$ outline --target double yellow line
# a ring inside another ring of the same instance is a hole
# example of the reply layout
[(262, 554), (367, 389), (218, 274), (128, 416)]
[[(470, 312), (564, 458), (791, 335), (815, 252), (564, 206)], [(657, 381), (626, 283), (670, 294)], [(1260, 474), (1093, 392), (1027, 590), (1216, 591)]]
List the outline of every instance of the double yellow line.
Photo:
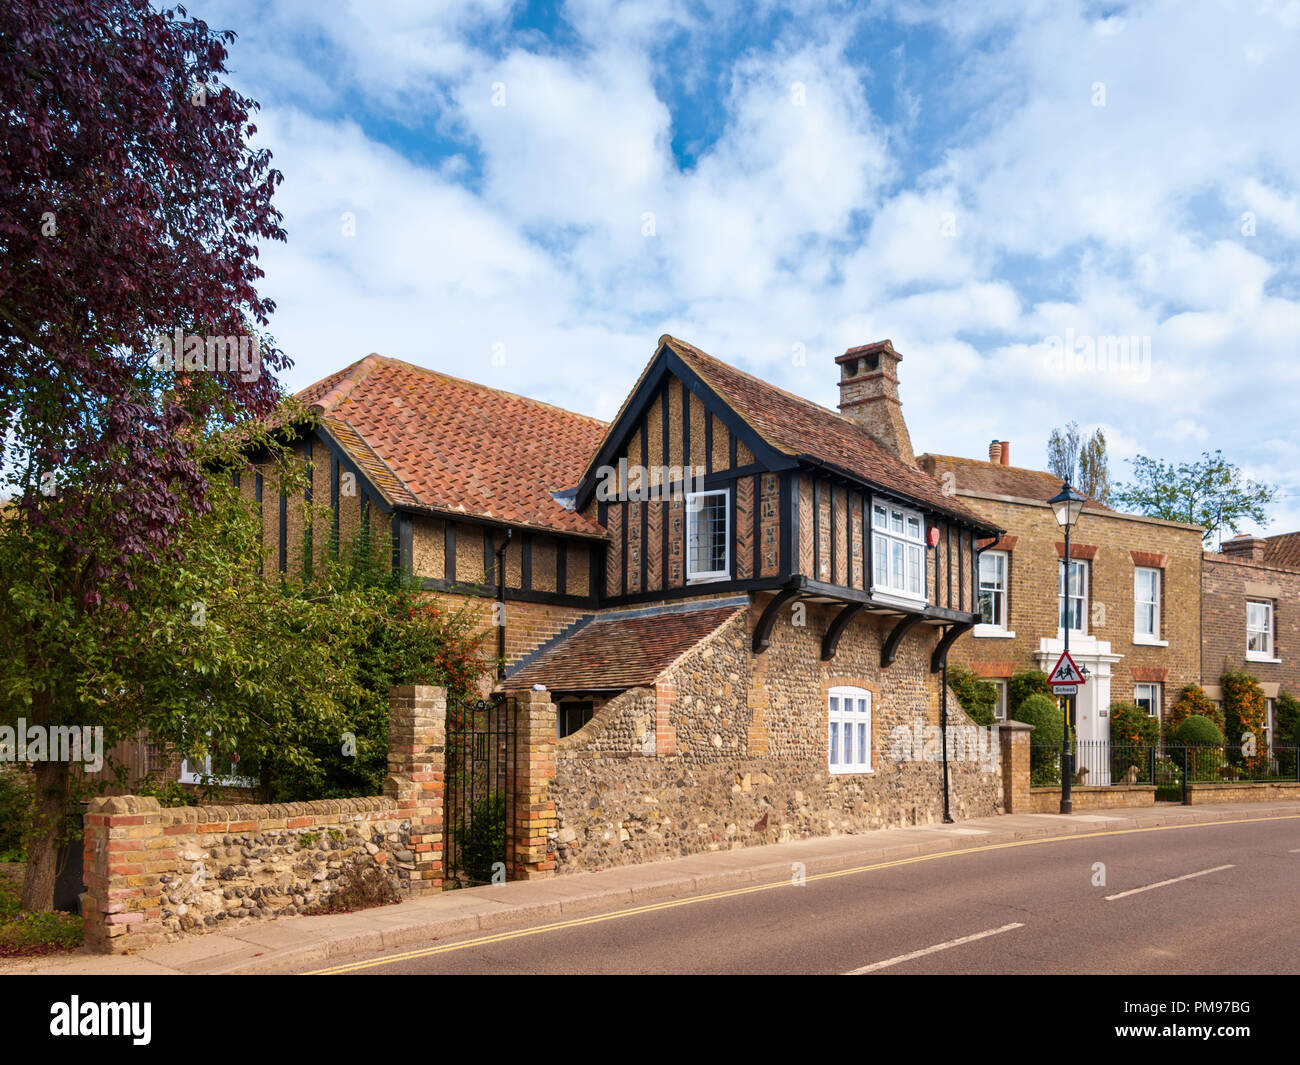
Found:
[[(783, 880), (627, 908), (616, 911), (482, 936), (456, 943), (393, 954), (374, 959), (335, 966), (309, 972), (303, 975), (336, 975), (503, 942), (525, 937), (595, 924), (704, 902), (741, 896), (791, 886), (791, 879)], [(955, 849), (807, 876), (804, 882), (826, 880), (946, 858), (1027, 846), (1129, 834), (1294, 819), (1300, 819), (1300, 814), (1294, 814), (1117, 830), (1108, 830)]]

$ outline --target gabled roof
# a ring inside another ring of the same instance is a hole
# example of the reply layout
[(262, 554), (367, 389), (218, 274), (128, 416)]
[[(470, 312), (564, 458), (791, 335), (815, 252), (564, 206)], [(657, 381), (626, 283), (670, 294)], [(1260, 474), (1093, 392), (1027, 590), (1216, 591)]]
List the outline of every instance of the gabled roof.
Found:
[(611, 426), (605, 442), (621, 431), (620, 425), (640, 387), (667, 352), (676, 358), (746, 424), (763, 444), (788, 460), (823, 464), (873, 487), (897, 493), (941, 513), (983, 528), (994, 529), (988, 520), (942, 492), (941, 484), (926, 472), (910, 465), (883, 446), (861, 423), (739, 370), (672, 336), (664, 334), (651, 361)]
[[(988, 461), (927, 453), (917, 457), (918, 464), (936, 478), (942, 478), (945, 473), (952, 473), (957, 493), (973, 492), (1045, 502), (1060, 492), (1062, 480), (1051, 472), (1003, 465)], [(1084, 505), (1084, 509), (1115, 513), (1111, 508), (1090, 498)]]
[(605, 432), (606, 423), (543, 403), (390, 358), (373, 354), (299, 392), (296, 398), (319, 413), (326, 430), (392, 506), (458, 514), (561, 533), (603, 537), (604, 529), (554, 500), (551, 492), (574, 487)]
[(1300, 532), (1292, 532), (1263, 538), (1265, 545), (1263, 563), (1281, 568), (1300, 568)]
[(506, 690), (528, 689), (537, 683), (551, 689), (575, 691), (604, 691), (651, 685), (674, 662), (739, 612), (747, 609), (747, 604), (730, 603), (725, 606), (641, 611), (599, 617), (509, 674), (503, 685)]

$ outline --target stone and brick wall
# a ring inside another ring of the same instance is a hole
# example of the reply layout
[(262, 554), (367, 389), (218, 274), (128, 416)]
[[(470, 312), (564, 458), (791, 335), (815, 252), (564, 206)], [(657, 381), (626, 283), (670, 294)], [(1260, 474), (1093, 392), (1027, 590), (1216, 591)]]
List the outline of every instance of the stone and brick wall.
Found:
[(93, 799), (84, 821), (85, 939), (91, 949), (119, 953), (251, 921), (296, 914), (317, 905), (347, 884), (352, 875), (376, 868), (400, 894), (418, 894), (442, 889), (443, 773), (446, 710), (443, 689), (429, 687), (394, 688), (390, 702), (389, 774), (383, 796), (270, 805), (160, 807), (153, 797), (123, 796)]
[[(928, 663), (936, 638), (928, 627), (908, 636), (889, 670), (878, 667), (886, 623), (862, 617), (850, 624), (831, 663), (820, 662), (820, 642), (833, 611), (806, 603), (803, 626), (792, 624), (795, 613), (775, 627), (768, 651), (756, 656), (750, 650), (751, 633), (764, 601), (760, 600), (734, 616), (662, 675), (654, 688), (633, 689), (606, 704), (584, 729), (558, 742), (556, 751), (554, 859), (561, 874), (708, 851), (942, 820), (942, 767), (932, 742), (929, 761), (913, 735), (939, 723), (939, 684)], [(872, 773), (830, 774), (827, 763), (827, 693), (840, 684), (872, 691)], [(951, 816), (958, 818), (990, 815), (1002, 807), (1002, 783), (996, 760), (996, 736), (984, 731), (994, 760), (951, 760)], [(975, 729), (950, 694), (950, 725)]]

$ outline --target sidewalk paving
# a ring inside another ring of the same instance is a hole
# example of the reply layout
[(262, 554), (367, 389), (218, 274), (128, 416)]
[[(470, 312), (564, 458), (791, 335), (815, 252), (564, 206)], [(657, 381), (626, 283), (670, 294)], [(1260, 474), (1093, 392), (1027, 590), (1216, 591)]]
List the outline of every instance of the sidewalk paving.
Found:
[(0, 961), (0, 975), (23, 974), (236, 974), (307, 969), (350, 954), (416, 948), (444, 938), (692, 894), (791, 878), (794, 862), (803, 862), (807, 876), (902, 858), (1031, 839), (1160, 826), (1300, 815), (1300, 802), (1126, 808), (1071, 815), (1003, 815), (960, 822), (893, 829), (700, 854), (661, 862), (588, 873), (454, 891), (351, 914), (284, 918), (244, 925), (223, 933), (196, 936), (132, 955), (111, 956), (87, 953)]

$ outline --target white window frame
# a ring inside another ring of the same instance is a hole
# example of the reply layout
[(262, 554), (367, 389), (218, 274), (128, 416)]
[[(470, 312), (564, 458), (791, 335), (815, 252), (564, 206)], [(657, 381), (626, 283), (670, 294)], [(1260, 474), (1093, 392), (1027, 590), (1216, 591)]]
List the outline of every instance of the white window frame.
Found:
[(997, 678), (986, 678), (993, 684), (998, 691), (998, 700), (994, 708), (995, 718), (1000, 722), (1008, 721), (1008, 708), (1009, 686), (1007, 679)]
[(1265, 697), (1265, 711), (1263, 724), (1264, 738), (1264, 748), (1271, 757), (1273, 747), (1273, 737), (1275, 706), (1275, 699)]
[(256, 787), (260, 783), (257, 779), (239, 776), (236, 772), (234, 763), (230, 764), (231, 774), (217, 777), (212, 773), (212, 757), (209, 753), (204, 756), (202, 772), (196, 773), (190, 767), (189, 759), (182, 760), (178, 778), (179, 783), (203, 786), (213, 779), (218, 786), (250, 788)]
[(1087, 635), (1090, 582), (1090, 564), (1087, 560), (1077, 559), (1070, 559), (1063, 565), (1058, 566), (1058, 635), (1063, 633), (1068, 614), (1066, 603), (1068, 587), (1067, 576), (1072, 565), (1080, 566), (1081, 577), (1081, 596), (1068, 596), (1070, 600), (1081, 599), (1080, 620), (1080, 628), (1068, 630), (1073, 634)]
[[(925, 540), (926, 525), (924, 516), (921, 512), (873, 497), (871, 510), (872, 558), (871, 588), (873, 597), (900, 599), (915, 603), (927, 603), (928, 571), (927, 548)], [(898, 556), (895, 547), (901, 549), (902, 585), (894, 583), (895, 568), (894, 561)], [(915, 591), (910, 588), (910, 573), (914, 559), (919, 565), (919, 582)], [(884, 526), (879, 525), (879, 510), (884, 510)], [(882, 559), (884, 563), (884, 583), (879, 578)]]
[[(688, 493), (686, 499), (687, 526), (686, 531), (686, 566), (688, 583), (704, 583), (730, 579), (730, 518), (731, 514), (730, 499), (730, 489), (713, 489), (711, 490)], [(721, 570), (707, 571), (697, 571), (693, 569), (693, 553), (691, 549), (694, 538), (695, 522), (704, 510), (703, 499), (710, 496), (723, 496), (722, 519), (724, 546), (724, 565)]]
[[(1274, 603), (1270, 600), (1246, 599), (1246, 660), (1271, 662), (1278, 661), (1274, 657)], [(1251, 606), (1263, 606), (1266, 611), (1266, 628), (1251, 628)], [(1263, 651), (1250, 649), (1251, 636), (1255, 633), (1266, 634), (1267, 644)]]
[(1000, 550), (994, 551), (986, 550), (979, 555), (980, 576), (978, 581), (980, 594), (984, 592), (984, 583), (982, 575), (985, 558), (999, 558), (1001, 562), (1001, 584), (998, 590), (1001, 598), (1001, 611), (992, 623), (982, 621), (974, 626), (972, 636), (980, 638), (1015, 638), (1015, 633), (1009, 630), (1009, 576), (1011, 557), (1010, 552)]
[[(1157, 646), (1169, 646), (1160, 636), (1162, 621), (1162, 571), (1155, 567), (1134, 567), (1134, 643)], [(1152, 599), (1139, 598), (1142, 592), (1141, 579), (1143, 574), (1152, 574)], [(1140, 616), (1149, 609), (1152, 616), (1151, 632), (1144, 632), (1141, 627)]]
[[(836, 686), (828, 691), (828, 745), (827, 762), (830, 774), (872, 773), (873, 741), (872, 730), (873, 696), (870, 690), (851, 686)], [(852, 757), (844, 758), (843, 739), (848, 729), (853, 739)]]
[(1135, 691), (1134, 700), (1136, 704), (1141, 705), (1140, 701), (1143, 697), (1143, 689), (1147, 689), (1149, 693), (1149, 703), (1148, 716), (1160, 720), (1162, 713), (1162, 685), (1157, 682), (1141, 682), (1135, 684)]

